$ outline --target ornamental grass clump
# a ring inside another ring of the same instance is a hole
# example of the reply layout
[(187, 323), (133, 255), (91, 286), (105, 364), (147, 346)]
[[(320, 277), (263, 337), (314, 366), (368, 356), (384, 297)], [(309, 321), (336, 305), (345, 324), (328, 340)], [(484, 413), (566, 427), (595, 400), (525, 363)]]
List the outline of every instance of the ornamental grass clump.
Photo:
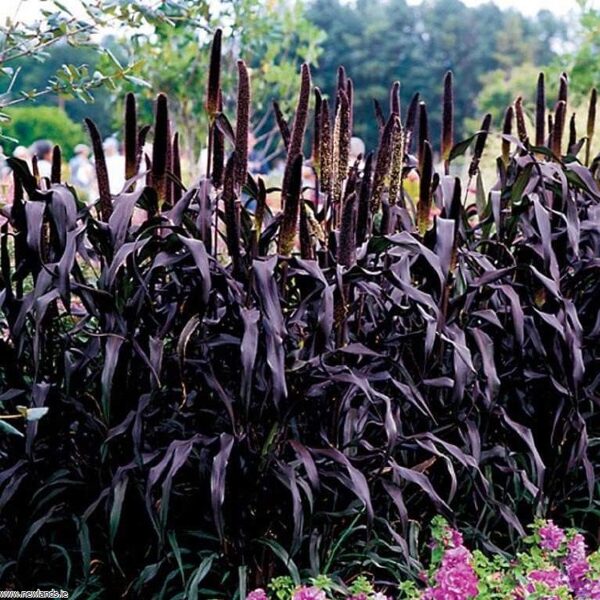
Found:
[[(597, 95), (591, 94), (587, 135), (566, 146), (562, 139), (566, 114), (566, 78), (549, 129), (539, 114), (536, 136), (529, 136), (522, 98), (506, 114), (496, 182), (487, 189), (480, 169), (488, 140), (497, 135), (488, 115), (471, 139), (453, 142), (453, 76), (445, 76), (443, 148), (430, 138), (427, 107), (417, 94), (404, 112), (394, 84), (389, 107), (375, 104), (379, 144), (362, 157), (347, 158), (353, 123), (351, 78), (341, 69), (334, 87), (314, 93), (308, 64), (301, 67), (296, 113), (286, 116), (274, 103), (274, 116), (288, 152), (281, 190), (246, 172), (252, 77), (240, 61), (237, 99), (220, 85), (221, 33), (216, 33), (205, 103), (210, 122), (207, 176), (183, 183), (179, 149), (166, 94), (157, 94), (153, 126), (141, 125), (132, 95), (126, 100), (124, 132), (128, 179), (121, 193), (111, 194), (99, 129), (89, 120), (100, 198), (86, 206), (59, 176), (61, 153), (55, 152), (51, 181), (13, 158), (14, 191), (0, 225), (0, 586), (23, 590), (45, 585), (71, 590), (71, 597), (194, 598), (240, 598), (285, 573), (297, 584), (321, 573), (347, 580), (364, 571), (391, 590), (418, 568), (423, 549), (421, 526), (439, 513), (465, 528), (467, 539), (485, 548), (518, 549), (525, 524), (541, 513), (595, 534), (598, 529), (599, 429), (600, 158), (590, 155)], [(474, 148), (465, 179), (457, 177), (458, 164)], [(307, 187), (301, 176), (314, 167), (315, 183)], [(273, 209), (272, 194), (281, 196), (282, 210)]]

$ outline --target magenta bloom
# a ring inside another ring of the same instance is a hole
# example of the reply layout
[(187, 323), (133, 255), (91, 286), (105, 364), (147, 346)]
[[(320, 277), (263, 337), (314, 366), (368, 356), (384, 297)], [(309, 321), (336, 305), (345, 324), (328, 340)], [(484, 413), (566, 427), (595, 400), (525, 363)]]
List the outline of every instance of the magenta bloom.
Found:
[(578, 533), (567, 543), (568, 555), (568, 560), (582, 560), (586, 558), (587, 546), (584, 539), (582, 535)]
[(565, 540), (565, 535), (562, 529), (555, 525), (552, 520), (548, 520), (539, 530), (539, 534), (541, 538), (541, 542), (540, 544), (543, 550), (554, 551), (558, 549)]
[(293, 594), (292, 600), (327, 600), (325, 592), (314, 586), (310, 587), (302, 586)]
[(450, 539), (453, 546), (456, 547), (461, 546), (463, 543), (463, 537), (461, 533), (453, 529), (450, 529)]
[[(567, 585), (568, 583), (564, 575), (560, 571), (555, 568), (551, 568), (547, 569), (540, 569), (533, 571), (528, 574), (528, 579), (533, 583), (541, 583), (547, 585), (550, 590), (554, 590), (559, 587)], [(532, 584), (530, 591), (536, 590)]]
[(582, 535), (576, 534), (567, 544), (568, 554), (565, 561), (565, 567), (571, 590), (575, 593), (576, 597), (580, 598), (586, 585), (589, 568), (589, 564), (586, 555), (586, 546), (585, 541)]
[(450, 548), (445, 551), (440, 567), (435, 576), (435, 585), (428, 588), (425, 592), (423, 598), (425, 600), (465, 600), (476, 597), (477, 593), (478, 579), (471, 565), (471, 554), (464, 546), (460, 545), (454, 548)]
[(586, 581), (582, 587), (579, 592), (576, 593), (576, 598), (583, 600), (600, 600), (600, 580), (596, 580), (594, 581)]
[(258, 588), (249, 593), (246, 597), (246, 600), (268, 600), (267, 594), (266, 593), (263, 589), (259, 588)]

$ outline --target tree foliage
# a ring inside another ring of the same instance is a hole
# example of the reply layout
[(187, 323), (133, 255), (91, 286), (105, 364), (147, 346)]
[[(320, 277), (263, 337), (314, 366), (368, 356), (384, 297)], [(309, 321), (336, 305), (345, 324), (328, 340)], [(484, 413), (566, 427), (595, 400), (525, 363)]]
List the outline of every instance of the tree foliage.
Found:
[[(305, 17), (303, 2), (278, 0), (258, 3), (254, 0), (228, 1), (215, 4), (207, 1), (186, 0), (175, 3), (165, 3), (165, 13), (170, 17), (144, 34), (120, 37), (121, 51), (131, 62), (141, 62), (140, 74), (152, 87), (140, 92), (146, 100), (141, 114), (148, 120), (151, 116), (151, 101), (157, 89), (172, 95), (172, 118), (182, 133), (184, 150), (193, 150), (191, 160), (195, 162), (199, 150), (207, 145), (208, 117), (204, 109), (205, 79), (208, 68), (208, 49), (211, 39), (209, 33), (218, 25), (225, 24), (223, 41), (222, 76), (226, 90), (233, 89), (237, 71), (236, 60), (239, 53), (243, 53), (251, 75), (254, 113), (253, 125), (257, 126), (270, 107), (271, 101), (276, 98), (284, 111), (289, 110), (295, 90), (295, 73), (300, 62), (317, 63), (324, 34)], [(223, 100), (225, 106), (232, 107), (235, 97), (227, 92)]]
[[(9, 108), (10, 121), (4, 125), (4, 135), (13, 138), (20, 144), (27, 146), (39, 139), (49, 139), (55, 144), (59, 144), (67, 153), (72, 151), (75, 145), (84, 141), (86, 137), (82, 125), (71, 120), (63, 109), (51, 106), (39, 106), (23, 105)], [(10, 152), (16, 144), (6, 140), (3, 145), (5, 151)]]
[[(554, 55), (554, 42), (564, 38), (564, 30), (548, 11), (542, 12), (536, 20), (529, 20), (515, 12), (502, 10), (492, 3), (467, 8), (460, 0), (431, 0), (414, 6), (403, 0), (375, 3), (364, 0), (348, 3), (337, 0), (315, 0), (309, 4), (309, 18), (328, 34), (323, 50), (323, 56), (315, 75), (317, 83), (327, 89), (327, 83), (338, 64), (343, 63), (356, 88), (355, 106), (357, 126), (356, 133), (365, 138), (369, 146), (376, 142), (375, 133), (366, 126), (373, 113), (373, 99), (387, 102), (387, 81), (401, 81), (401, 95), (405, 106), (416, 91), (430, 104), (432, 133), (437, 140), (441, 119), (439, 107), (439, 82), (447, 69), (452, 69), (460, 84), (455, 91), (457, 134), (464, 133), (463, 119), (476, 113), (475, 99), (482, 87), (481, 79), (488, 72), (528, 62), (537, 65), (549, 63)], [(423, 60), (427, 60), (428, 68), (423, 68)]]

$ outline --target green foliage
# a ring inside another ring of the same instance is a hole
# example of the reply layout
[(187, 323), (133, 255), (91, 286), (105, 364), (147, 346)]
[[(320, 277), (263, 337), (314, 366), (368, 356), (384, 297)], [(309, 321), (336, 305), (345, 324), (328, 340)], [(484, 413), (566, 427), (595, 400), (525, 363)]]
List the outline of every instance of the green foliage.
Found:
[(296, 586), (290, 576), (280, 576), (272, 579), (268, 586), (269, 592), (271, 592), (276, 600), (290, 600), (291, 597)]
[[(15, 106), (6, 111), (11, 120), (3, 125), (3, 135), (17, 139), (19, 144), (28, 146), (37, 139), (49, 139), (54, 143), (60, 145), (67, 154), (72, 151), (75, 145), (82, 142), (86, 139), (82, 125), (72, 121), (63, 109), (56, 107), (31, 105), (33, 106)], [(7, 140), (2, 144), (9, 153), (16, 144)]]
[[(554, 56), (554, 44), (566, 38), (563, 26), (547, 11), (542, 11), (534, 21), (512, 11), (503, 11), (492, 2), (469, 8), (459, 0), (432, 0), (415, 6), (404, 0), (372, 3), (368, 0), (345, 2), (338, 0), (313, 0), (309, 5), (309, 18), (327, 33), (319, 66), (315, 74), (316, 83), (326, 91), (338, 64), (343, 64), (355, 84), (356, 133), (372, 145), (376, 143), (376, 131), (367, 125), (373, 117), (373, 98), (387, 105), (388, 82), (398, 79), (401, 83), (401, 94), (404, 108), (417, 90), (430, 107), (432, 139), (439, 139), (441, 112), (437, 106), (440, 96), (439, 83), (447, 70), (451, 68), (460, 84), (455, 91), (455, 106), (458, 137), (465, 134), (464, 119), (477, 114), (475, 100), (482, 87), (481, 77), (491, 71), (508, 68), (530, 62), (536, 65), (546, 65)], [(424, 56), (429, 66), (423, 69)]]
[(556, 60), (556, 69), (566, 70), (570, 73), (572, 91), (581, 98), (587, 95), (591, 87), (597, 87), (600, 83), (600, 65), (598, 59), (600, 52), (600, 9), (597, 3), (592, 0), (578, 0), (580, 12), (579, 25), (574, 28), (572, 39), (575, 50), (564, 54)]
[[(151, 117), (151, 103), (157, 90), (165, 91), (172, 95), (171, 111), (174, 122), (183, 137), (183, 148), (193, 169), (200, 149), (206, 146), (208, 118), (204, 109), (206, 74), (208, 70), (208, 48), (212, 39), (205, 33), (227, 22), (223, 44), (222, 75), (225, 106), (232, 106), (237, 78), (236, 57), (242, 53), (250, 71), (254, 114), (252, 126), (256, 127), (269, 109), (271, 100), (276, 98), (284, 111), (289, 111), (296, 89), (295, 75), (301, 62), (317, 63), (324, 34), (305, 17), (303, 1), (270, 0), (264, 3), (254, 0), (228, 1), (219, 3), (218, 10), (207, 0), (165, 4), (165, 11), (171, 20), (156, 25), (151, 31), (134, 36), (124, 35), (119, 38), (122, 54), (131, 61), (141, 63), (140, 76), (152, 85), (147, 90), (131, 85), (126, 89), (136, 89), (146, 100), (142, 113), (148, 121)], [(262, 121), (263, 125), (272, 125), (272, 120)], [(114, 96), (122, 97), (121, 88)]]
[[(495, 124), (499, 127), (501, 123), (506, 107), (514, 102), (517, 97), (522, 96), (528, 113), (533, 113), (535, 106), (535, 87), (531, 83), (536, 81), (540, 68), (529, 62), (514, 67), (509, 70), (498, 69), (486, 73), (480, 80), (483, 87), (476, 98), (476, 106), (479, 113), (491, 113)], [(556, 79), (549, 79), (548, 92), (548, 107), (553, 107), (557, 91)], [(467, 118), (465, 126), (471, 129), (476, 129), (479, 123), (475, 118)]]

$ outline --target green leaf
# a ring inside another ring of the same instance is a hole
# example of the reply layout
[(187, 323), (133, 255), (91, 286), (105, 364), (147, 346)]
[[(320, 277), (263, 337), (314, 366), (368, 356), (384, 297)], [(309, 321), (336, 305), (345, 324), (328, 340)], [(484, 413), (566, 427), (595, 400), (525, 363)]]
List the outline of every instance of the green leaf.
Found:
[(475, 134), (462, 141), (457, 143), (452, 148), (449, 155), (449, 161), (451, 162), (456, 158), (465, 154), (473, 142), (477, 137), (478, 134)]
[(0, 417), (0, 430), (1, 430), (5, 433), (22, 437), (24, 437), (24, 434)]
[(283, 562), (293, 580), (296, 585), (300, 585), (301, 580), (298, 568), (285, 549), (278, 543), (273, 540), (261, 539), (259, 543), (270, 548), (275, 555)]
[(206, 576), (209, 573), (216, 555), (217, 554), (213, 553), (202, 560), (202, 561), (196, 570), (195, 570), (188, 587), (186, 591), (186, 596), (187, 600), (198, 600), (198, 587), (201, 582)]
[(130, 75), (126, 75), (125, 74), (124, 79), (135, 85), (141, 86), (143, 87), (150, 88), (152, 87), (150, 83), (143, 79), (142, 78)]
[(105, 53), (116, 66), (120, 70), (124, 69), (123, 68), (123, 67), (117, 58), (112, 52), (110, 49), (106, 48), (104, 50)]

